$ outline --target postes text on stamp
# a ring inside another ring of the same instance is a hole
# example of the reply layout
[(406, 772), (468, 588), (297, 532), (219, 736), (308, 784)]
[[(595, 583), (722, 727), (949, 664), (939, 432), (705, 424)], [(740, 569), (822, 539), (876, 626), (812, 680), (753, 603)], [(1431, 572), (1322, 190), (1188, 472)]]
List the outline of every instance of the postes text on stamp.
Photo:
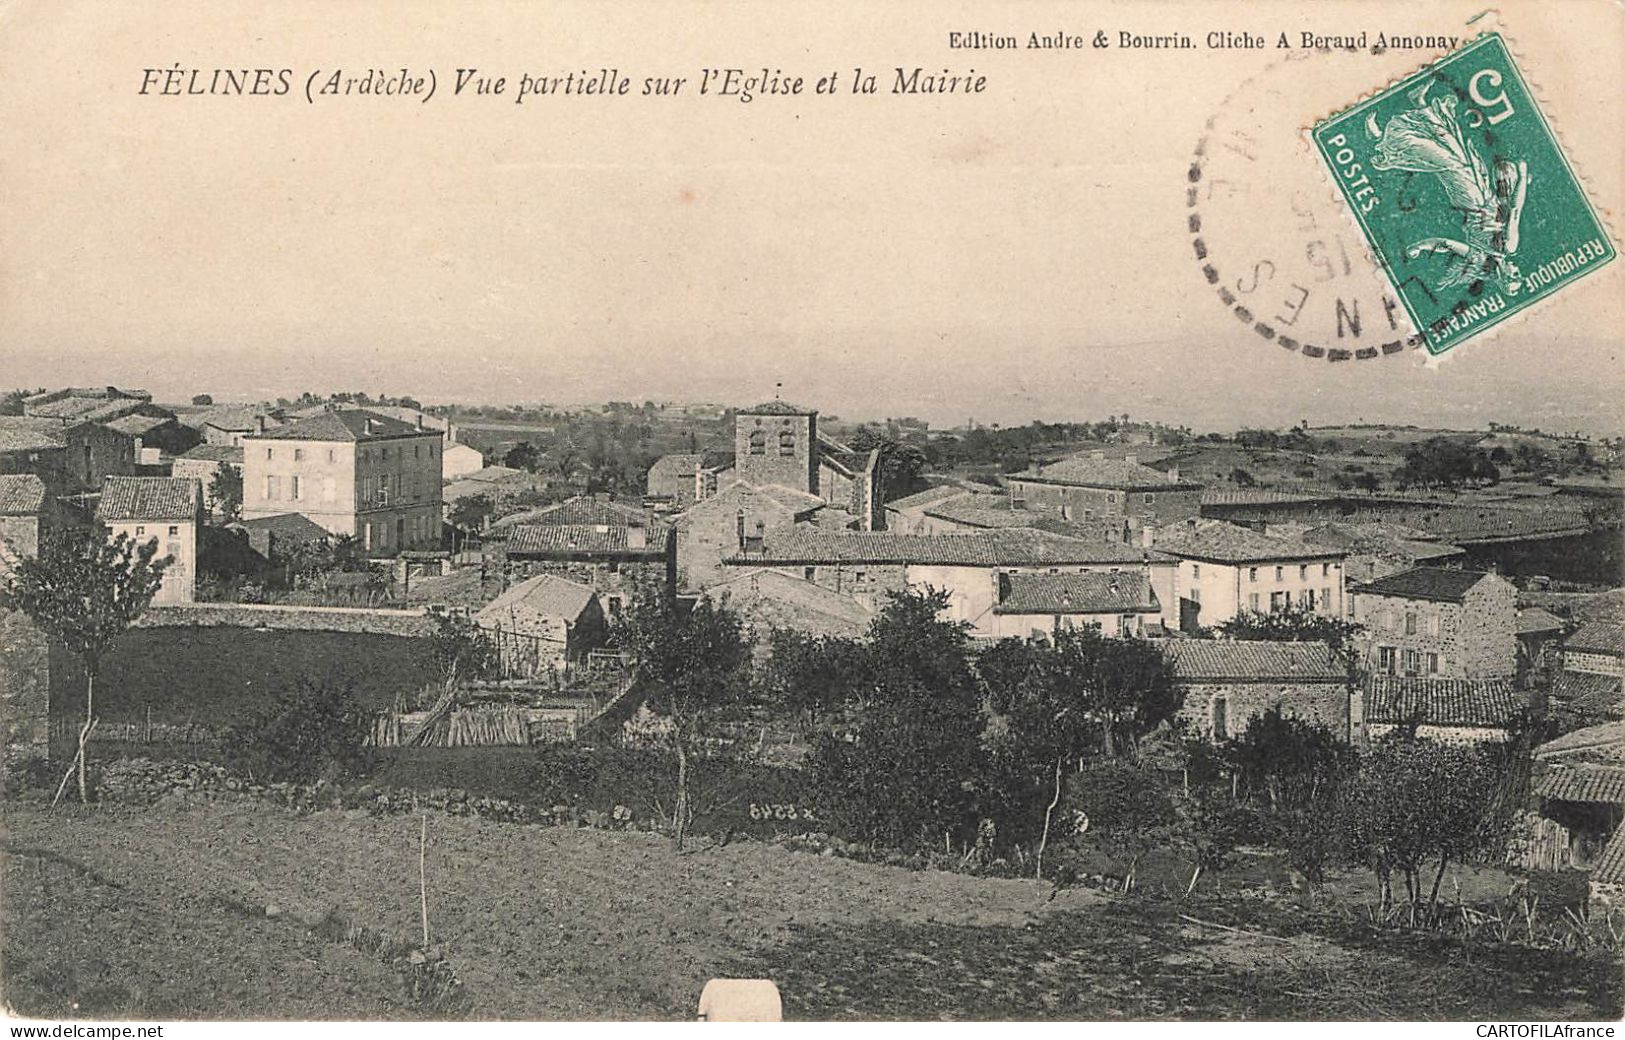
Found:
[(1488, 34), (1414, 75), (1314, 126), (1311, 137), (1430, 352), (1437, 355), (1516, 314), (1612, 260), (1617, 253), (1499, 34)]

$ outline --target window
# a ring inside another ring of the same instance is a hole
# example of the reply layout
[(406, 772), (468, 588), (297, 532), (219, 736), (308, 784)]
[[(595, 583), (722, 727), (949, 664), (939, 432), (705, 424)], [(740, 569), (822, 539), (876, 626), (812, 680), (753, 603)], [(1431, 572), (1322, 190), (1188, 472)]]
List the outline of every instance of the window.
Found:
[(608, 573), (615, 574), (620, 573), (620, 562), (611, 560), (606, 564)]
[(1308, 564), (1301, 564), (1299, 567), (1299, 580), (1307, 580), (1308, 576)]
[(178, 536), (179, 530), (178, 526), (174, 525), (170, 525), (168, 528), (168, 536), (173, 537)]
[(816, 567), (804, 567), (804, 579), (808, 581), (814, 581), (816, 576)]
[(380, 456), (382, 460), (388, 460), (390, 456), (390, 450), (387, 446), (380, 449)]
[(1315, 607), (1315, 593), (1313, 589), (1300, 590), (1299, 597), (1299, 606), (1303, 609), (1309, 611), (1313, 611)]
[(779, 434), (779, 455), (785, 457), (789, 457), (795, 455), (795, 434), (789, 430), (782, 430)]
[(1330, 575), (1331, 567), (1330, 563), (1322, 563), (1322, 576), (1326, 577)]
[(1278, 582), (1284, 580), (1284, 566), (1275, 566), (1275, 580)]
[(1109, 504), (1115, 504), (1117, 500), (1117, 497), (1115, 493), (1108, 493), (1107, 500)]
[(765, 455), (766, 445), (766, 432), (760, 429), (750, 431), (748, 442), (748, 453), (752, 455)]
[(1332, 601), (1331, 590), (1328, 586), (1321, 589), (1321, 600), (1322, 610), (1329, 611), (1332, 609)]
[(1249, 594), (1248, 601), (1249, 610), (1255, 613), (1260, 612), (1260, 596), (1257, 592)]
[(1200, 579), (1201, 575), (1200, 564), (1192, 564), (1192, 575), (1193, 579)]
[(334, 449), (328, 449), (326, 453), (328, 462), (331, 463), (336, 461), (336, 454)]
[(268, 500), (277, 500), (280, 496), (280, 482), (278, 477), (269, 475), (265, 477), (265, 498)]
[(610, 596), (608, 600), (608, 607), (610, 615), (618, 617), (621, 613), (622, 607), (622, 597), (618, 596)]
[(1286, 593), (1282, 591), (1275, 591), (1270, 594), (1270, 608), (1271, 612), (1278, 612), (1284, 609), (1287, 604)]
[(1384, 646), (1379, 648), (1379, 671), (1389, 674), (1394, 674), (1396, 665), (1396, 655), (1394, 647)]
[(302, 461), (304, 456), (304, 451), (300, 448), (295, 448), (293, 451), (293, 455), (294, 461)]
[(1417, 615), (1413, 612), (1407, 612), (1405, 615), (1405, 635), (1415, 635), (1417, 632)]
[(137, 537), (143, 536), (145, 532), (145, 527), (141, 525), (138, 525), (135, 532)]
[(301, 498), (301, 479), (299, 475), (290, 476), (290, 499), (297, 500)]
[(265, 457), (268, 461), (273, 458), (273, 449), (268, 446), (265, 450)]
[(1439, 670), (1439, 657), (1437, 653), (1429, 653), (1426, 655), (1427, 661), (1427, 671), (1429, 675), (1437, 674)]
[(856, 584), (863, 583), (866, 579), (866, 571), (859, 569), (854, 571), (854, 583)]
[(1412, 649), (1406, 649), (1404, 652), (1404, 673), (1408, 676), (1414, 676), (1420, 674), (1421, 660), (1421, 655), (1419, 651)]
[(1250, 582), (1256, 582), (1258, 579), (1258, 567), (1250, 567), (1249, 570), (1248, 578)]
[(1426, 620), (1426, 630), (1428, 635), (1436, 637), (1440, 635), (1441, 627), (1441, 620), (1439, 614), (1433, 613), (1428, 616)]
[(1222, 741), (1228, 739), (1227, 716), (1227, 701), (1225, 696), (1221, 694), (1213, 697), (1210, 708), (1210, 714), (1213, 739), (1217, 741)]
[(1192, 588), (1190, 591), (1189, 600), (1195, 604), (1200, 605), (1201, 601), (1201, 592), (1200, 588)]
[(413, 458), (420, 458), (420, 445), (414, 445), (413, 450)]

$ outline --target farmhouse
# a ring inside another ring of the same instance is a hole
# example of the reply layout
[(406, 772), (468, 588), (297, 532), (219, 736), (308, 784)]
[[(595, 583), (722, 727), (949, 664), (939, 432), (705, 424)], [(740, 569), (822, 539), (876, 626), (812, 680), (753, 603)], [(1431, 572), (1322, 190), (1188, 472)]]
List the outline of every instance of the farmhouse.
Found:
[(1274, 708), (1286, 717), (1324, 728), (1343, 740), (1350, 740), (1359, 727), (1358, 707), (1349, 670), (1324, 642), (1279, 642), (1208, 639), (1169, 639), (1161, 646), (1175, 677), (1186, 691), (1179, 717), (1195, 732), (1215, 743), (1243, 735), (1252, 721)]
[(205, 444), (217, 446), (240, 447), (244, 438), (264, 432), (268, 429), (283, 425), (286, 421), (282, 412), (252, 405), (228, 405), (217, 406), (188, 418), (187, 422), (201, 432)]
[(986, 624), (982, 626), (986, 635), (997, 637), (1023, 637), (1051, 634), (1070, 629), (1090, 628), (1114, 637), (1142, 637), (1160, 625), (1161, 605), (1152, 587), (1148, 571), (1093, 571), (1080, 573), (1000, 573), (998, 599)]
[(868, 630), (874, 612), (849, 596), (829, 590), (805, 579), (767, 568), (742, 570), (705, 591), (707, 596), (739, 614), (757, 638), (756, 651), (759, 655), (770, 651), (769, 640), (773, 629), (787, 629), (814, 636), (862, 637)]
[(651, 584), (668, 591), (676, 587), (676, 538), (671, 526), (652, 520), (645, 510), (599, 498), (578, 497), (546, 508), (516, 515), (524, 522), (510, 523), (517, 517), (508, 517), (492, 527), (487, 552), (498, 557), (507, 582), (542, 574), (552, 574), (585, 585), (598, 594), (609, 617), (617, 616), (641, 584)]
[(491, 635), (497, 647), (501, 671), (504, 676), (532, 676), (563, 669), (567, 663), (581, 660), (592, 650), (602, 646), (607, 636), (607, 622), (598, 598), (591, 587), (550, 574), (537, 575), (505, 591), (474, 615), (476, 624)]
[(1516, 673), (1517, 657), (1515, 587), (1497, 574), (1452, 568), (1416, 567), (1352, 588), (1352, 619), (1366, 628), (1361, 638), (1367, 668), (1376, 674), (1472, 678), (1511, 677)]
[(1580, 627), (1561, 644), (1560, 655), (1562, 668), (1553, 684), (1551, 699), (1554, 711), (1567, 719), (1584, 724), (1620, 718), (1625, 712), (1621, 691), (1622, 652), (1625, 648), (1625, 635), (1618, 624), (1607, 622), (1593, 622)]
[(1085, 456), (1078, 456), (1011, 475), (1008, 479), (1012, 504), (1017, 508), (1056, 515), (1064, 519), (1086, 519), (1100, 516), (1131, 517), (1132, 521), (1171, 522), (1200, 515), (1202, 485), (1181, 480), (1176, 467), (1165, 472), (1141, 464), (1133, 453), (1120, 459), (1108, 458), (1104, 451), (1094, 451)]

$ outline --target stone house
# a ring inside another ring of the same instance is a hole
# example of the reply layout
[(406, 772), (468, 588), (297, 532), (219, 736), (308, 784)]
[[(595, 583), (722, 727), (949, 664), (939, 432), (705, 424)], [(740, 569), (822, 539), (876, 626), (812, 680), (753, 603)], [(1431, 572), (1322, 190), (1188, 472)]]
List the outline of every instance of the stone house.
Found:
[(442, 465), (442, 480), (450, 481), (479, 472), (484, 468), (485, 462), (483, 454), (477, 449), (465, 443), (446, 443), (443, 448)]
[(206, 507), (212, 515), (219, 516), (221, 507), (212, 490), (215, 479), (222, 468), (229, 468), (242, 477), (244, 452), (243, 447), (208, 443), (203, 443), (195, 446), (171, 461), (170, 475), (179, 478), (197, 479), (203, 491)]
[(696, 591), (727, 579), (723, 559), (797, 526), (812, 523), (827, 503), (816, 495), (779, 485), (752, 485), (738, 482), (690, 506), (674, 519), (679, 589)]
[(1581, 626), (1562, 643), (1563, 667), (1565, 671), (1603, 675), (1618, 677), (1622, 675), (1622, 658), (1625, 654), (1625, 629), (1618, 624), (1606, 622), (1592, 622)]
[(1344, 617), (1344, 551), (1338, 547), (1310, 545), (1297, 538), (1275, 537), (1220, 520), (1190, 520), (1154, 529), (1151, 546), (1179, 559), (1178, 586), (1182, 600), (1178, 608), (1178, 626), (1187, 632), (1208, 627), (1251, 613), (1271, 613), (1293, 607), (1333, 617)]
[(1517, 666), (1516, 587), (1495, 573), (1450, 568), (1418, 567), (1359, 585), (1351, 589), (1352, 620), (1365, 627), (1360, 639), (1366, 669), (1375, 674), (1394, 676), (1431, 676), (1476, 679), (1514, 676)]
[(255, 405), (238, 405), (228, 404), (213, 407), (203, 412), (188, 417), (186, 421), (200, 432), (205, 444), (227, 447), (240, 447), (244, 439), (286, 424), (284, 412)]
[(133, 438), (100, 422), (80, 419), (38, 416), (34, 417), (0, 417), (0, 472), (31, 472), (43, 477), (53, 494), (80, 495), (93, 493), (100, 488), (103, 478), (114, 475), (135, 475), (137, 462)]
[(651, 584), (669, 593), (676, 588), (676, 539), (669, 525), (646, 523), (641, 514), (637, 520), (624, 519), (619, 523), (525, 523), (506, 527), (488, 543), (500, 559), (505, 583), (548, 573), (588, 587), (599, 596), (607, 616), (615, 617), (629, 604), (640, 585)]
[(1620, 718), (1625, 714), (1625, 701), (1622, 697), (1621, 659), (1625, 636), (1617, 623), (1593, 622), (1582, 626), (1563, 641), (1560, 651), (1561, 667), (1553, 683), (1550, 700), (1553, 715), (1569, 725), (1587, 725)]
[(1146, 576), (1166, 621), (1166, 604), (1175, 601), (1175, 562), (1171, 557), (1123, 544), (1083, 540), (1026, 528), (946, 535), (911, 535), (888, 532), (832, 532), (795, 528), (764, 539), (760, 547), (752, 545), (722, 561), (731, 570), (769, 567), (855, 598), (871, 610), (883, 608), (888, 593), (929, 588), (948, 592), (947, 618), (969, 622), (977, 635), (991, 635), (1001, 624), (994, 610), (1001, 598), (1001, 575), (1024, 573), (1054, 574), (1115, 571)]
[(45, 482), (34, 473), (0, 474), (0, 553), (7, 553), (14, 557), (37, 557), (41, 540), (49, 525), (50, 500)]
[(1363, 687), (1363, 737), (1368, 740), (1377, 739), (1412, 722), (1418, 722), (1417, 736), (1457, 744), (1506, 741), (1515, 718), (1525, 705), (1505, 678), (1446, 678), (1369, 675)]
[(156, 604), (188, 603), (195, 600), (200, 531), (205, 519), (201, 489), (197, 481), (185, 478), (112, 476), (105, 479), (95, 516), (111, 536), (126, 534), (139, 544), (157, 542), (157, 558), (168, 557), (170, 561), (163, 573), (161, 587), (152, 602)]
[(938, 503), (959, 498), (970, 493), (965, 489), (955, 484), (942, 484), (893, 500), (884, 504), (885, 530), (901, 534), (923, 534), (936, 533), (925, 513), (926, 509)]
[(353, 536), (370, 555), (389, 555), (403, 550), (440, 548), (442, 432), (409, 424), (363, 408), (322, 411), (309, 417), (244, 438), (244, 520), (297, 511), (333, 534)]
[[(50, 734), (49, 710), (52, 676), (71, 666), (66, 651), (51, 642), (26, 615), (0, 608), (0, 736), (5, 754), (46, 754)], [(57, 519), (43, 480), (33, 473), (0, 474), (0, 580), (4, 579), (20, 560), (37, 556), (40, 543)]]
[(181, 454), (202, 442), (201, 435), (191, 427), (181, 424), (172, 413), (156, 415), (138, 412), (107, 421), (105, 425), (130, 438), (138, 467), (148, 470), (162, 466), (169, 457)]
[(503, 676), (533, 676), (563, 669), (569, 663), (584, 659), (589, 652), (604, 645), (608, 632), (607, 619), (593, 588), (552, 574), (539, 574), (504, 591), (475, 615), (475, 624), (490, 634), (496, 645)]
[(1539, 607), (1517, 608), (1515, 622), (1517, 645), (1516, 678), (1520, 687), (1526, 688), (1533, 685), (1548, 686), (1557, 668), (1558, 650), (1565, 626), (1562, 620)]
[(1281, 642), (1175, 638), (1162, 642), (1163, 653), (1186, 695), (1178, 717), (1194, 732), (1215, 743), (1243, 735), (1251, 722), (1274, 708), (1284, 716), (1326, 729), (1342, 740), (1350, 741), (1360, 728), (1359, 703), (1348, 668), (1326, 644), (1318, 642)]
[(1200, 515), (1202, 485), (1180, 479), (1177, 467), (1164, 472), (1142, 464), (1133, 453), (1120, 459), (1108, 458), (1102, 450), (1044, 465), (1007, 477), (1013, 507), (1053, 515), (1069, 520), (1084, 520), (1104, 516), (1126, 517), (1137, 527), (1141, 521), (1168, 523)]

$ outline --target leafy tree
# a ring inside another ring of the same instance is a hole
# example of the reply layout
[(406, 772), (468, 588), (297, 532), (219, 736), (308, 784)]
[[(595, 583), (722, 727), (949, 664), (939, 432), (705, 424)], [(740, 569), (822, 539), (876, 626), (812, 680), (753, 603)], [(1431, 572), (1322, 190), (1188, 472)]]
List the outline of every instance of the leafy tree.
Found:
[[(169, 557), (157, 559), (157, 539), (139, 543), (122, 533), (110, 539), (98, 528), (74, 528), (47, 535), (37, 556), (21, 558), (0, 583), (0, 607), (19, 611), (34, 621), (46, 634), (81, 660), (86, 676), (85, 713), (74, 760), (81, 802), (88, 801), (86, 778), (86, 744), (95, 722), (95, 681), (105, 657), (125, 631), (139, 618), (160, 588)], [(69, 778), (65, 772), (57, 797)]]
[(1495, 483), (1500, 479), (1499, 471), (1487, 452), (1457, 437), (1433, 437), (1406, 450), (1403, 464), (1394, 474), (1395, 484), (1401, 488), (1416, 487), (1453, 489), (1469, 483)]
[(507, 467), (530, 472), (535, 472), (541, 463), (541, 454), (535, 445), (529, 441), (521, 441), (512, 447), (502, 458), (502, 464)]
[(1504, 839), (1506, 763), (1476, 747), (1453, 746), (1421, 738), (1403, 730), (1374, 744), (1362, 756), (1341, 808), (1349, 854), (1372, 868), (1378, 879), (1384, 908), (1392, 904), (1392, 873), (1401, 873), (1412, 912), (1419, 910), (1424, 897), (1423, 864), (1430, 860), (1437, 860), (1429, 900), (1434, 905), (1447, 864), (1491, 854)]
[(209, 406), (214, 404), (212, 396), (206, 393), (202, 393), (191, 396), (191, 404), (194, 406)]
[(854, 450), (862, 452), (878, 450), (877, 465), (884, 486), (893, 497), (904, 495), (912, 492), (927, 464), (926, 454), (917, 446), (888, 436), (872, 427), (864, 426), (855, 431), (847, 441)]
[(1244, 641), (1308, 642), (1324, 642), (1351, 668), (1357, 659), (1356, 638), (1365, 630), (1363, 625), (1294, 605), (1290, 605), (1280, 610), (1268, 612), (1246, 611), (1211, 628), (1205, 635)]
[(292, 691), (286, 692), (244, 724), (230, 727), (222, 734), (221, 746), (232, 769), (260, 782), (306, 782), (341, 779), (364, 771), (369, 759), (365, 743), (372, 725), (372, 714), (361, 707), (348, 686), (332, 686), (313, 678), (306, 678)]
[(738, 615), (704, 597), (687, 610), (657, 585), (643, 585), (611, 628), (615, 643), (631, 657), (635, 678), (647, 691), (645, 705), (671, 722), (671, 745), (677, 760), (674, 844), (681, 849), (691, 814), (689, 782), (690, 760), (711, 726), (744, 704), (750, 689), (751, 645)]
[(447, 518), (455, 531), (476, 532), (482, 529), (486, 520), (495, 513), (495, 504), (489, 495), (479, 494), (457, 499)]
[(487, 633), (465, 614), (451, 612), (435, 606), (427, 612), (435, 627), (429, 641), (431, 658), (442, 678), (443, 685), (449, 690), (461, 679), (488, 677), (496, 673), (498, 660), (497, 648)]
[(976, 664), (987, 693), (989, 745), (1002, 774), (1019, 776), (1046, 795), (1036, 858), (1041, 877), (1043, 852), (1048, 843), (1053, 813), (1064, 797), (1066, 779), (1093, 749), (1110, 756), (1137, 744), (1139, 739), (1174, 716), (1183, 696), (1159, 651), (1139, 641), (1108, 639), (1091, 628), (1056, 632), (1053, 646), (1006, 639), (983, 653)]
[(1230, 481), (1240, 487), (1245, 487), (1249, 488), (1257, 486), (1257, 481), (1250, 472), (1243, 468), (1238, 466), (1233, 468), (1229, 476)]
[(871, 623), (869, 643), (873, 664), (873, 693), (849, 732), (841, 737), (825, 734), (808, 758), (808, 780), (826, 815), (841, 829), (860, 837), (896, 846), (972, 837), (975, 830), (975, 779), (983, 770), (981, 735), (984, 725), (977, 683), (967, 661), (967, 625), (939, 617), (949, 600), (945, 592), (926, 590), (894, 594)]
[(215, 509), (228, 523), (240, 520), (243, 501), (243, 479), (241, 471), (234, 466), (223, 464), (217, 467), (208, 487), (209, 498)]
[(869, 646), (860, 640), (834, 636), (816, 636), (792, 629), (774, 629), (769, 636), (770, 653), (763, 667), (756, 674), (761, 700), (795, 719), (803, 734), (808, 735), (840, 714), (861, 714), (874, 690), (874, 662)]
[(1079, 814), (1084, 834), (1105, 847), (1113, 856), (1126, 864), (1124, 892), (1132, 891), (1139, 862), (1146, 852), (1171, 840), (1177, 817), (1172, 797), (1161, 777), (1145, 763), (1134, 759), (1118, 758), (1092, 761), (1071, 804)]

